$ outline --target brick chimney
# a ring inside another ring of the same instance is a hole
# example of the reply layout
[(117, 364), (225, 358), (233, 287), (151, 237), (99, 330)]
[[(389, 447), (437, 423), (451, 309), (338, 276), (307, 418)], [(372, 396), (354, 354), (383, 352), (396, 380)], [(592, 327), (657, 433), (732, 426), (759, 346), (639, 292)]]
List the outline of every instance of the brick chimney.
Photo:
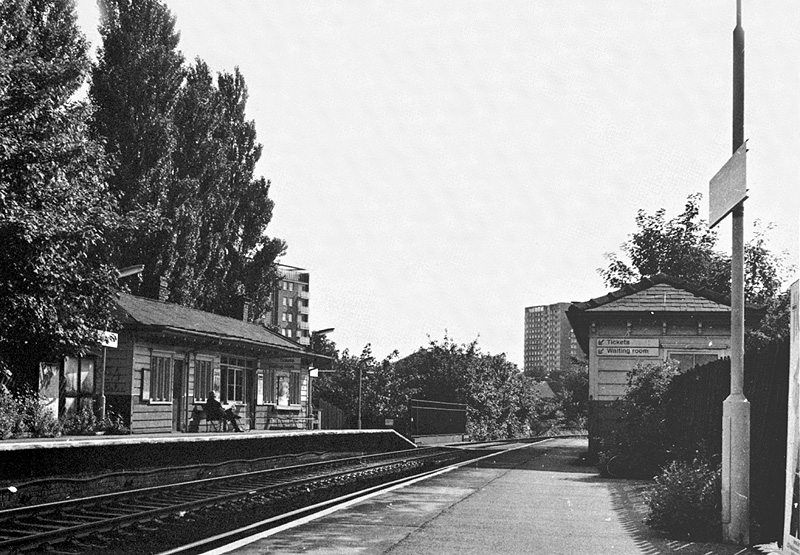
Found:
[(242, 306), (242, 320), (249, 323), (250, 319), (251, 301), (247, 300), (248, 299), (243, 299)]
[(169, 282), (167, 278), (162, 275), (159, 279), (158, 300), (162, 302), (166, 302), (169, 297)]

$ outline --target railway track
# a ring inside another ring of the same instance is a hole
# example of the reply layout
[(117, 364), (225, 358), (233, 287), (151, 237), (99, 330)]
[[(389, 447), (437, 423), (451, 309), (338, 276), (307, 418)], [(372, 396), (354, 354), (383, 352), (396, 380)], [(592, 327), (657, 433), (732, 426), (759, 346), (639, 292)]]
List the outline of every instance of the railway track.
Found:
[(476, 456), (468, 450), (441, 448), (425, 448), (413, 450), (345, 458), (184, 482), (10, 509), (0, 510), (0, 553), (30, 552), (37, 549), (67, 553), (102, 552), (115, 542), (133, 534), (149, 533), (171, 518), (212, 511), (218, 507), (244, 502), (262, 506), (277, 502), (281, 508), (291, 505), (302, 505), (302, 497), (309, 497), (309, 504), (324, 497), (333, 497), (345, 490), (354, 490), (400, 476), (413, 474)]
[(260, 539), (281, 531), (316, 520), (338, 510), (383, 494), (456, 469), (463, 466), (480, 465), (504, 453), (529, 447), (533, 443), (554, 439), (553, 437), (540, 437), (517, 440), (501, 440), (459, 444), (458, 448), (468, 454), (460, 460), (429, 470), (362, 489), (295, 510), (286, 512), (202, 539), (178, 545), (171, 549), (160, 552), (156, 555), (200, 555), (206, 553), (220, 553), (248, 545)]

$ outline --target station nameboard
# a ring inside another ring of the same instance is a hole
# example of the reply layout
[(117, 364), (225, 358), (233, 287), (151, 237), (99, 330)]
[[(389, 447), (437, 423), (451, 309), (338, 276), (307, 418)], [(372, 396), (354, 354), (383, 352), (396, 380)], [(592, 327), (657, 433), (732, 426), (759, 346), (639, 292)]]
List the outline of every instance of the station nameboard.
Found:
[(746, 162), (747, 142), (745, 141), (711, 180), (709, 186), (709, 228), (713, 228), (733, 210), (740, 203), (747, 199), (746, 178)]

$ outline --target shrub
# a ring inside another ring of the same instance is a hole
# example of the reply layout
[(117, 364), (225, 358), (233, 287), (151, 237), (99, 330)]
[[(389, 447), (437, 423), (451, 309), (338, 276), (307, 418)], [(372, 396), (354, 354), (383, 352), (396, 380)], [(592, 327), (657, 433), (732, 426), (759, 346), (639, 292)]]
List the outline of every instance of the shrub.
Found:
[(99, 418), (91, 408), (87, 407), (82, 407), (80, 411), (71, 412), (62, 418), (63, 433), (66, 435), (94, 435), (100, 432), (111, 435), (127, 435), (131, 433), (122, 416), (112, 411), (107, 411), (106, 415), (104, 419)]
[(6, 439), (18, 437), (55, 437), (61, 434), (60, 423), (50, 410), (41, 403), (38, 393), (30, 390), (25, 390), (13, 394), (6, 392), (0, 392), (0, 439)]
[(68, 435), (93, 435), (97, 432), (102, 430), (101, 422), (97, 417), (92, 409), (88, 407), (81, 407), (81, 410), (69, 412), (62, 419), (63, 434)]
[(58, 419), (49, 408), (42, 404), (38, 393), (29, 391), (17, 397), (18, 406), (21, 414), (22, 423), (22, 430), (32, 437), (56, 437), (61, 435), (61, 426)]
[(721, 533), (721, 471), (719, 466), (713, 466), (705, 461), (697, 459), (691, 462), (672, 461), (655, 479), (655, 483), (645, 497), (650, 509), (645, 523), (672, 536), (690, 539), (696, 541), (712, 541), (719, 540)]
[(667, 360), (659, 364), (639, 364), (628, 375), (628, 385), (625, 395), (614, 403), (619, 415), (618, 427), (603, 444), (599, 455), (601, 467), (604, 471), (616, 476), (644, 477), (648, 478), (654, 476), (669, 459), (671, 446), (665, 429), (665, 407), (664, 400), (672, 379), (678, 374), (678, 366), (675, 361)]
[(105, 418), (102, 423), (102, 431), (109, 435), (128, 435), (131, 433), (130, 429), (126, 424), (122, 416), (112, 411), (107, 411)]
[(9, 394), (5, 392), (0, 392), (0, 439), (7, 439), (13, 437), (16, 428), (18, 412), (16, 400)]

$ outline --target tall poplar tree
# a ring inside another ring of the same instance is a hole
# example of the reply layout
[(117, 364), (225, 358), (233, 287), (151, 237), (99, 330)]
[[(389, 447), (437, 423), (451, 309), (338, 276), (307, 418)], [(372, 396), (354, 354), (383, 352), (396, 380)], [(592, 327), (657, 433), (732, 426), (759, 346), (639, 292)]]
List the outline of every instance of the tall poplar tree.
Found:
[(34, 383), (39, 362), (57, 360), (59, 356), (80, 354), (97, 340), (96, 330), (108, 326), (116, 281), (116, 269), (110, 264), (105, 237), (118, 224), (105, 183), (107, 168), (102, 147), (88, 138), (89, 105), (72, 99), (86, 78), (89, 67), (86, 41), (78, 30), (72, 0), (6, 0), (0, 4), (0, 246), (0, 372), (7, 379), (12, 372), (14, 384)]
[(194, 226), (178, 226), (174, 292), (185, 303), (194, 302), (198, 307), (217, 312), (228, 312), (241, 296), (253, 301), (254, 317), (262, 314), (268, 307), (270, 290), (277, 277), (273, 261), (286, 250), (282, 240), (266, 237), (265, 230), (271, 219), (274, 203), (268, 196), (270, 184), (262, 177), (254, 177), (255, 166), (263, 149), (257, 142), (254, 122), (245, 119), (247, 95), (245, 80), (237, 68), (231, 73), (217, 75), (216, 84), (207, 65), (199, 58), (187, 71), (187, 78), (176, 109), (177, 146), (173, 160), (176, 173), (176, 199), (181, 199), (176, 206), (187, 207), (196, 215)]
[(121, 211), (136, 223), (122, 230), (116, 238), (115, 258), (120, 266), (145, 264), (143, 288), (149, 295), (157, 291), (160, 276), (169, 277), (173, 231), (168, 209), (169, 191), (173, 178), (172, 159), (176, 138), (174, 112), (184, 77), (182, 54), (177, 50), (179, 35), (175, 30), (175, 19), (163, 3), (156, 0), (98, 0), (101, 11), (100, 33), (103, 42), (98, 52), (98, 61), (93, 69), (90, 96), (96, 108), (94, 120), (94, 133), (105, 142), (107, 152), (116, 161), (114, 174), (109, 180), (110, 191), (118, 198)]
[(277, 280), (274, 260), (286, 250), (283, 241), (266, 237), (265, 230), (272, 217), (273, 203), (269, 196), (269, 182), (253, 175), (263, 147), (256, 141), (255, 125), (245, 117), (247, 89), (239, 69), (213, 77), (207, 65), (200, 59), (187, 68), (178, 49), (179, 36), (175, 28), (175, 20), (161, 0), (101, 0), (103, 45), (93, 75), (91, 94), (97, 108), (95, 132), (105, 139), (107, 150), (118, 162), (111, 189), (119, 196), (122, 212), (137, 219), (139, 224), (120, 234), (117, 256), (120, 265), (144, 263), (146, 269), (140, 293), (154, 295), (162, 278), (166, 279), (170, 301), (224, 314), (238, 312), (244, 297), (253, 303), (252, 317), (258, 317), (269, 309), (269, 293)]

